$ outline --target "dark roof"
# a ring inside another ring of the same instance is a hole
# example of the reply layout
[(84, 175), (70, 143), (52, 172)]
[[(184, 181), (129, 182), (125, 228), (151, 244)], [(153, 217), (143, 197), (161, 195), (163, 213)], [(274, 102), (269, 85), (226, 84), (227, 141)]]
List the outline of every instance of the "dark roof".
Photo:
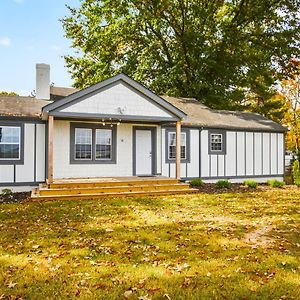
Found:
[[(213, 110), (205, 106), (196, 100), (194, 99), (178, 98), (167, 96), (160, 96), (166, 101), (180, 110), (184, 112), (187, 116), (183, 121), (183, 125), (188, 126), (197, 126), (209, 128), (216, 128), (248, 130), (279, 132), (284, 132), (288, 130), (281, 125), (266, 118), (258, 114), (253, 113), (233, 111)], [(29, 118), (40, 118), (44, 106), (49, 105), (53, 101), (42, 100), (38, 100), (32, 97), (12, 96), (0, 96), (0, 116), (28, 117)], [(71, 88), (51, 87), (52, 92), (62, 97), (66, 94), (72, 95), (77, 89)]]
[(54, 101), (56, 101), (66, 97), (78, 91), (79, 91), (79, 89), (68, 87), (64, 87), (50, 86), (50, 99)]
[(183, 125), (190, 126), (199, 126), (209, 128), (216, 128), (248, 130), (262, 131), (283, 132), (288, 131), (285, 127), (258, 114), (254, 113), (236, 111), (214, 110), (209, 108), (202, 104), (198, 101), (194, 99), (182, 98), (178, 98), (167, 96), (161, 96), (166, 100), (183, 111), (187, 114), (187, 118), (183, 119)]
[(0, 115), (2, 116), (21, 117), (36, 118), (40, 118), (42, 111), (43, 106), (49, 104), (49, 101), (43, 100), (38, 100), (32, 97), (12, 96), (0, 96)]

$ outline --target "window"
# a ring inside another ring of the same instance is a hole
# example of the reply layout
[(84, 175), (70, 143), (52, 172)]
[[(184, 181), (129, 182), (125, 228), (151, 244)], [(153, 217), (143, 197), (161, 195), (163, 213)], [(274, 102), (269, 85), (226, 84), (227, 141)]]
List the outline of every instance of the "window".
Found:
[(116, 163), (116, 126), (105, 126), (97, 124), (87, 123), (71, 123), (70, 128), (70, 164), (97, 164), (106, 163), (104, 164)]
[(75, 159), (78, 160), (91, 160), (92, 158), (92, 129), (84, 128), (75, 128)]
[(112, 130), (110, 129), (96, 129), (96, 148), (95, 159), (98, 160), (111, 160), (112, 156)]
[[(176, 159), (176, 133), (174, 132), (168, 132), (168, 158), (169, 160), (173, 160)], [(187, 156), (186, 153), (187, 153), (186, 148), (186, 134), (187, 133), (183, 132), (181, 134), (181, 147), (180, 152), (182, 161), (183, 160), (185, 160)]]
[(208, 150), (209, 154), (226, 154), (226, 131), (224, 130), (219, 130), (211, 129), (208, 134), (209, 136)]
[(211, 151), (222, 151), (222, 134), (211, 134)]
[(17, 126), (0, 126), (0, 160), (20, 160), (21, 158), (21, 127)]

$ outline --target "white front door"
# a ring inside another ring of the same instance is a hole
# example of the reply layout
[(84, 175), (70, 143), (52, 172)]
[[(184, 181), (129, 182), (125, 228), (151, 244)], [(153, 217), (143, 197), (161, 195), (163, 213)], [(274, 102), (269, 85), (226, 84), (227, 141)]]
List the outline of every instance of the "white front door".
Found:
[(152, 175), (152, 131), (150, 130), (145, 129), (141, 130), (137, 129), (136, 132), (136, 141), (135, 145), (136, 149), (135, 150), (136, 156), (135, 160), (136, 164), (136, 175)]

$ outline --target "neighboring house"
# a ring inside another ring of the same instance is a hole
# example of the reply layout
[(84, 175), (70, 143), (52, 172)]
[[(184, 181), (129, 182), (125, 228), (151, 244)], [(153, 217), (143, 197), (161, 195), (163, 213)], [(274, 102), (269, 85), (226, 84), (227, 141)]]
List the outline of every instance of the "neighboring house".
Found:
[[(43, 64), (37, 64), (37, 75), (36, 98), (26, 97), (0, 97), (0, 186), (24, 190), (43, 182), (48, 178), (51, 183), (52, 179), (127, 176), (148, 176), (159, 175), (187, 180), (197, 178), (212, 182), (219, 179), (227, 178), (234, 182), (240, 182), (247, 178), (252, 178), (263, 183), (272, 177), (283, 181), (284, 173), (284, 155), (285, 151), (284, 136), (286, 128), (257, 114), (249, 113), (212, 110), (192, 99), (158, 96), (137, 82), (123, 74), (118, 75), (80, 91), (68, 88), (50, 87), (50, 66)], [(176, 131), (181, 138), (176, 141)]]

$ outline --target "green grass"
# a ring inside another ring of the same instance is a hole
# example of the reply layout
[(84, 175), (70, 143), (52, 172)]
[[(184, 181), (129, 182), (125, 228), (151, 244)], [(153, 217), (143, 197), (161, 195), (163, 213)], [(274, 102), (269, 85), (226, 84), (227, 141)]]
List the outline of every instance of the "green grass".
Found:
[(125, 299), (124, 292), (131, 300), (148, 295), (147, 299), (300, 299), (300, 263), (300, 189), (285, 187), (281, 189), (272, 189), (260, 188), (252, 192), (212, 194), (199, 194), (150, 198), (122, 199), (111, 199), (95, 201), (63, 201), (40, 203), (6, 204), (0, 205), (0, 299)]

